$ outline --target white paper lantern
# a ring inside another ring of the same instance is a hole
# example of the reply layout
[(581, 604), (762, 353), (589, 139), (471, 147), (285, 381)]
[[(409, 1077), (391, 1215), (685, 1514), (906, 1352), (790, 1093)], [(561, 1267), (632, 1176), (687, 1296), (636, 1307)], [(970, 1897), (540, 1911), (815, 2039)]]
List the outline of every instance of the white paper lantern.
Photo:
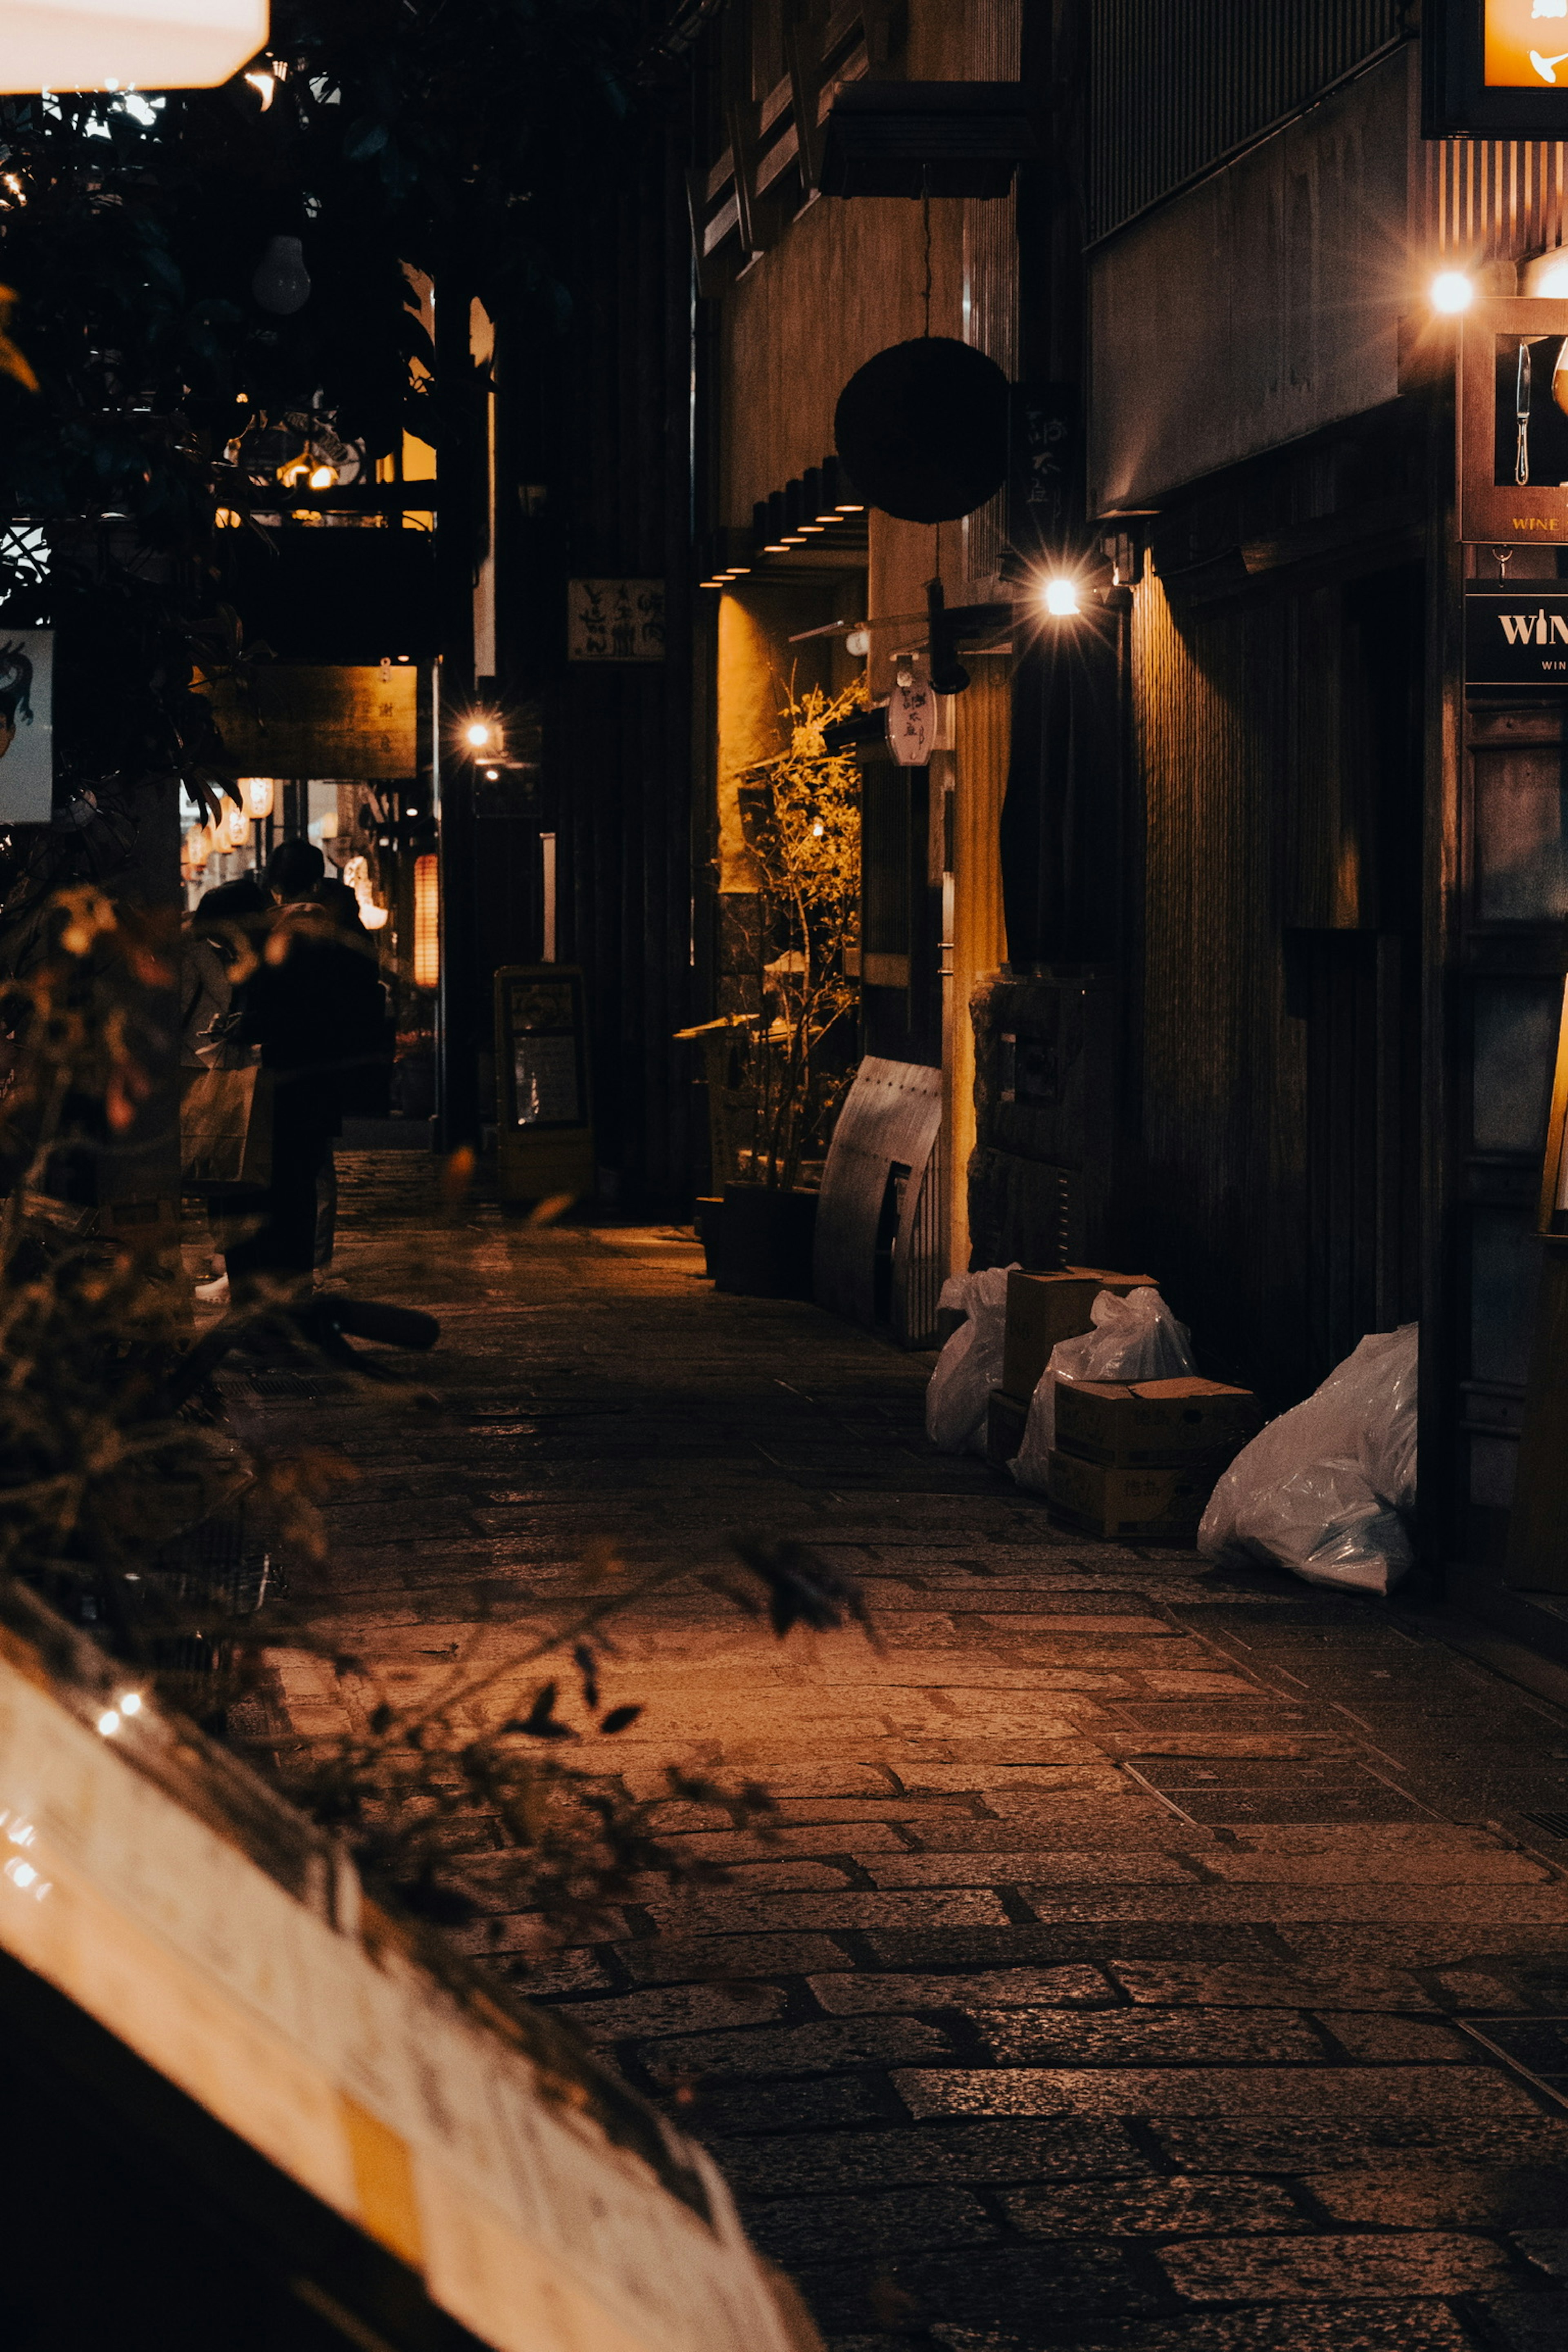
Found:
[(226, 81), (267, 43), (269, 20), (268, 0), (0, 0), (0, 91), (16, 92), (208, 87)]

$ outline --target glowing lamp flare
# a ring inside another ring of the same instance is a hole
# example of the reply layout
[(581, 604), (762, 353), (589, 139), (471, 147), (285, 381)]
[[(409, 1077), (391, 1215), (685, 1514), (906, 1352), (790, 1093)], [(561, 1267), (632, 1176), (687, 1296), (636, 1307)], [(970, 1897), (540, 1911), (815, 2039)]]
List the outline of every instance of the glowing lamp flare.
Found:
[(1474, 299), (1475, 289), (1472, 281), (1461, 271), (1446, 271), (1438, 274), (1432, 281), (1429, 295), (1433, 308), (1442, 315), (1458, 315), (1468, 308)]
[(1068, 617), (1077, 615), (1080, 610), (1079, 592), (1075, 582), (1068, 578), (1058, 578), (1047, 582), (1043, 592), (1043, 600), (1047, 612), (1054, 616)]
[(467, 723), (463, 730), (463, 740), (475, 751), (496, 749), (499, 743), (499, 730), (493, 721), (481, 719), (475, 719)]
[(265, 46), (268, 32), (268, 0), (0, 0), (0, 90), (6, 92), (153, 89), (217, 86), (230, 79)]

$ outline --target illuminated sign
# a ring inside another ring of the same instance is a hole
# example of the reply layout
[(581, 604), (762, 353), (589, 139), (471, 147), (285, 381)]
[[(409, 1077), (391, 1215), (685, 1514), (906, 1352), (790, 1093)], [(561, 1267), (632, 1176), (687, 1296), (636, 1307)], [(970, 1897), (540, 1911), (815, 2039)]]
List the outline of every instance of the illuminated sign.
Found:
[(1466, 542), (1506, 546), (1568, 546), (1568, 299), (1513, 297), (1476, 299), (1458, 322), (1458, 536)]
[(1426, 137), (1458, 136), (1557, 139), (1568, 134), (1568, 0), (1426, 0), (1423, 21), (1424, 131)]
[(1484, 0), (1484, 82), (1487, 89), (1557, 87), (1560, 68), (1568, 68), (1568, 0)]

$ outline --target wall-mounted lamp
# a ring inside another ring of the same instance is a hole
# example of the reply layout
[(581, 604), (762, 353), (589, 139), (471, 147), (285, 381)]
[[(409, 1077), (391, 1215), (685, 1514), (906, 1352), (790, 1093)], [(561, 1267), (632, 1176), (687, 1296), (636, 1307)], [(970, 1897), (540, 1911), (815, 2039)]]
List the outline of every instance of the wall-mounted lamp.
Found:
[(1468, 308), (1475, 297), (1475, 288), (1470, 278), (1460, 270), (1441, 271), (1432, 281), (1429, 289), (1429, 298), (1434, 309), (1443, 315), (1458, 315)]
[(1078, 583), (1069, 577), (1058, 576), (1048, 581), (1040, 593), (1047, 612), (1055, 617), (1070, 617), (1078, 615), (1081, 609)]

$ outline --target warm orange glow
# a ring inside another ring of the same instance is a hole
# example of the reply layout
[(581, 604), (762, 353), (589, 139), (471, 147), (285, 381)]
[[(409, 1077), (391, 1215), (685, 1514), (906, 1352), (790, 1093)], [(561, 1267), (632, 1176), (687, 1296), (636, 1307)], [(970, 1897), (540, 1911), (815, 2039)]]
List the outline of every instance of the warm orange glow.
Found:
[(239, 780), (247, 815), (253, 822), (263, 822), (273, 814), (275, 801), (274, 779), (263, 777), (249, 777)]
[(205, 867), (208, 855), (208, 833), (205, 824), (194, 824), (187, 831), (184, 842), (185, 862), (192, 872), (199, 872)]
[(1490, 88), (1559, 89), (1568, 82), (1568, 14), (1553, 0), (1485, 0), (1485, 86)]
[(223, 830), (227, 847), (237, 848), (244, 846), (248, 834), (248, 822), (242, 804), (226, 798), (223, 803), (224, 816)]
[(439, 871), (437, 856), (427, 854), (416, 858), (414, 875), (414, 925), (413, 977), (416, 986), (434, 990), (439, 982)]

